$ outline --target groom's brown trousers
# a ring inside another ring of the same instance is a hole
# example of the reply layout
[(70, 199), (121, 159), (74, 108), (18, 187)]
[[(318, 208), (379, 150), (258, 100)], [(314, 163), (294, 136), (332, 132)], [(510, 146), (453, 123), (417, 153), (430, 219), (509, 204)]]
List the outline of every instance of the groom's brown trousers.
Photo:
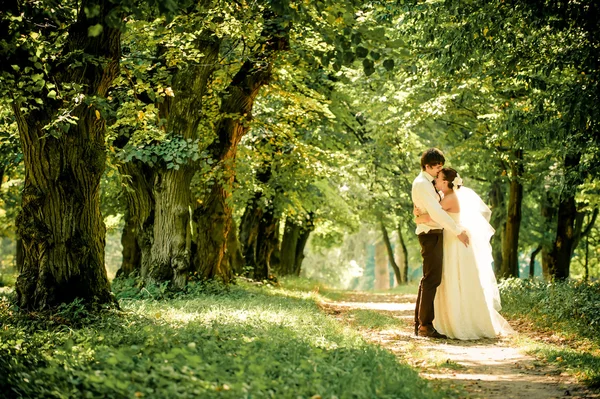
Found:
[(432, 326), (434, 316), (434, 300), (437, 289), (441, 282), (442, 276), (443, 250), (443, 238), (442, 229), (437, 230), (431, 230), (427, 233), (418, 234), (418, 238), (421, 246), (421, 254), (423, 258), (423, 276), (420, 283), (415, 311), (415, 326)]

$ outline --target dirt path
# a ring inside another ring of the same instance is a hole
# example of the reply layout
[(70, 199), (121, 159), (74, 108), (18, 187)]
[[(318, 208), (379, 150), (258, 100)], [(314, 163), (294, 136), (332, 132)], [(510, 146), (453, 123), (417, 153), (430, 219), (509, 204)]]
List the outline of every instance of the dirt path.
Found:
[[(323, 309), (342, 322), (354, 326), (368, 340), (386, 348), (416, 368), (423, 377), (430, 379), (443, 386), (460, 392), (460, 397), (471, 398), (500, 399), (524, 398), (531, 399), (566, 398), (600, 398), (600, 394), (591, 392), (577, 382), (565, 372), (521, 352), (514, 342), (510, 338), (486, 339), (477, 341), (437, 340), (413, 336), (413, 318), (415, 295), (365, 294), (358, 293), (337, 302), (328, 301), (322, 303)], [(369, 328), (367, 323), (356, 321), (365, 310), (376, 312), (394, 321), (392, 326), (380, 325), (374, 328)]]

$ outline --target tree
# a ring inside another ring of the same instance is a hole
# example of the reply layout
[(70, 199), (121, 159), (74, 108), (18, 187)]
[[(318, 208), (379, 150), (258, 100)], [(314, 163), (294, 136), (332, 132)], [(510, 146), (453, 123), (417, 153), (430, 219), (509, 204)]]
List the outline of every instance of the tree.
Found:
[(102, 116), (103, 99), (118, 71), (120, 30), (118, 24), (118, 8), (114, 3), (100, 1), (82, 1), (76, 9), (69, 3), (50, 6), (45, 3), (16, 3), (4, 6), (0, 23), (0, 30), (5, 43), (1, 54), (6, 61), (2, 66), (1, 97), (9, 98), (16, 117), (24, 156), (25, 182), (21, 212), (17, 220), (18, 233), (23, 242), (23, 262), (16, 286), (19, 307), (31, 310), (55, 306), (78, 297), (101, 303), (111, 302), (110, 288), (104, 267), (104, 225), (100, 214), (98, 187), (105, 163), (104, 140), (105, 121)]

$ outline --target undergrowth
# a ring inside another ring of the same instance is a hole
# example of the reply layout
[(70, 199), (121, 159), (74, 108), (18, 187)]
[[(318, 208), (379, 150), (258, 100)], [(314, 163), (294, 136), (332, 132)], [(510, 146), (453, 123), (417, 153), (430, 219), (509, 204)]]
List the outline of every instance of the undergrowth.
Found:
[(114, 292), (119, 301), (121, 310), (110, 308), (92, 312), (79, 302), (63, 306), (51, 314), (18, 313), (4, 296), (0, 302), (0, 395), (7, 398), (217, 398), (441, 398), (445, 393), (436, 391), (411, 368), (399, 362), (393, 354), (366, 342), (349, 327), (345, 327), (320, 312), (310, 291), (303, 297), (282, 287), (241, 285), (225, 287), (219, 284), (191, 282), (184, 293), (171, 292), (166, 285), (142, 287), (133, 278), (113, 282)]
[(525, 319), (538, 333), (535, 339), (528, 344), (530, 352), (570, 371), (592, 387), (600, 388), (600, 305), (600, 283), (589, 283), (578, 281), (547, 283), (537, 280), (506, 279), (500, 285), (503, 313), (512, 319)]

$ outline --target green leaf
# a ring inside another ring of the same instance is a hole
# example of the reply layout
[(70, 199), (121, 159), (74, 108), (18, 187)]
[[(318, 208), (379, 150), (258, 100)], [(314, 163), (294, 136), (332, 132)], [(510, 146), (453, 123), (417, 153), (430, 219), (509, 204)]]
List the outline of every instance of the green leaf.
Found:
[(55, 99), (57, 94), (55, 90), (50, 90), (48, 94), (48, 97), (54, 99)]
[(363, 68), (366, 75), (369, 76), (374, 73), (374, 65), (373, 61), (367, 58), (366, 57), (363, 61)]
[(95, 24), (97, 25), (90, 26), (88, 29), (88, 36), (91, 37), (95, 37), (101, 34), (103, 30), (103, 26), (100, 24)]
[(362, 58), (367, 57), (369, 50), (361, 46), (357, 46), (355, 52), (357, 57)]
[(388, 59), (383, 62), (383, 64), (384, 68), (389, 71), (392, 71), (394, 68), (394, 60), (392, 59)]

